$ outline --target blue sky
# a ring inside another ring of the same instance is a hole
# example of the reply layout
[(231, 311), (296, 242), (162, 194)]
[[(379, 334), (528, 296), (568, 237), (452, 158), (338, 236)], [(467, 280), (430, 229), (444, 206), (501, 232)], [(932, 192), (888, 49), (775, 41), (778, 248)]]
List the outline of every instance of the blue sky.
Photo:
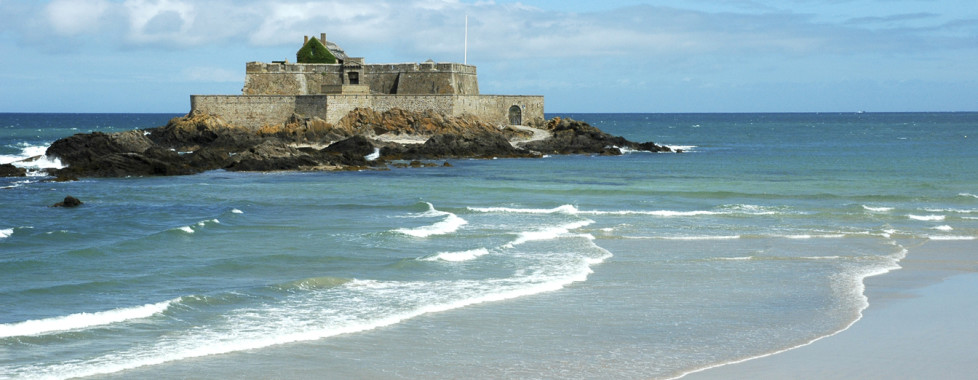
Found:
[(335, 1), (247, 0), (192, 1), (188, 0), (0, 0), (0, 112), (188, 112), (190, 94), (240, 94), (246, 61), (293, 60), (304, 36), (324, 32), (353, 56), (365, 56), (367, 63), (463, 61), (465, 15), (469, 16), (469, 63), (478, 66), (481, 93), (545, 95), (547, 112), (819, 112), (842, 111), (978, 111), (978, 3), (974, 0), (848, 0), (478, 1), (339, 0)]

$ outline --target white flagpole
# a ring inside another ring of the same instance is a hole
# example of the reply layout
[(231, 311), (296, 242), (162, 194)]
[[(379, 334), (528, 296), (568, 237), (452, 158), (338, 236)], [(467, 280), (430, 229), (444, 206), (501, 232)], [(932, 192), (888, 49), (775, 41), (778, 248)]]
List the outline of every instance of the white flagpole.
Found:
[(467, 31), (468, 21), (468, 17), (466, 14), (465, 18), (465, 22), (464, 47), (464, 52), (463, 63), (467, 65)]

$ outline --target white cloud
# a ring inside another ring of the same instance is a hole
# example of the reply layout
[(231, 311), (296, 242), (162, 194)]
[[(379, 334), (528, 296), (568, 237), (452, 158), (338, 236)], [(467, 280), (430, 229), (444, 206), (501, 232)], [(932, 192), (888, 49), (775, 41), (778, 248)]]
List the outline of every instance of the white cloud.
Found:
[(761, 3), (752, 0), (724, 2), (726, 12), (707, 11), (702, 4), (716, 4), (716, 0), (704, 0), (685, 9), (644, 5), (594, 12), (557, 12), (527, 6), (517, 2), (438, 0), (429, 1), (371, 0), (358, 1), (258, 0), (193, 2), (189, 0), (126, 0), (120, 3), (103, 0), (54, 0), (42, 9), (50, 30), (30, 33), (33, 38), (50, 32), (62, 37), (94, 33), (99, 40), (126, 47), (147, 47), (186, 48), (233, 42), (259, 47), (279, 46), (296, 48), (303, 35), (317, 35), (322, 31), (353, 55), (371, 57), (384, 56), (406, 60), (457, 60), (461, 57), (464, 16), (469, 15), (469, 54), (486, 60), (602, 58), (609, 57), (679, 57), (702, 54), (748, 55), (763, 54), (786, 54), (791, 55), (900, 53), (963, 46), (973, 43), (975, 20), (963, 19), (943, 27), (945, 31), (957, 24), (956, 32), (940, 34), (919, 24), (940, 22), (939, 12), (894, 13), (880, 12), (878, 16), (841, 19), (831, 22), (814, 15), (754, 6)]
[(73, 36), (85, 33), (90, 33), (94, 32), (99, 28), (100, 20), (109, 8), (109, 4), (103, 0), (57, 0), (48, 4), (44, 10), (47, 20), (55, 33), (61, 36)]
[(196, 11), (195, 6), (187, 2), (172, 0), (127, 0), (122, 4), (127, 12), (130, 29), (129, 39), (135, 44), (166, 42), (182, 45), (194, 45), (202, 38), (188, 33), (196, 17)]
[(249, 42), (261, 46), (288, 44), (293, 44), (304, 35), (317, 35), (322, 32), (342, 31), (346, 33), (363, 33), (373, 37), (375, 29), (383, 29), (378, 22), (388, 18), (388, 6), (384, 3), (371, 4), (370, 2), (353, 3), (336, 1), (326, 2), (264, 2), (254, 5), (253, 9), (261, 13), (261, 22), (257, 29), (249, 34)]

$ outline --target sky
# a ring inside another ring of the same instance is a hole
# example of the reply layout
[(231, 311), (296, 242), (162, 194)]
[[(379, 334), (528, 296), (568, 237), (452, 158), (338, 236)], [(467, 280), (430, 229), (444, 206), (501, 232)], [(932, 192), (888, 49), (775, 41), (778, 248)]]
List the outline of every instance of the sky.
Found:
[[(854, 112), (978, 111), (978, 3), (974, 0), (698, 0), (624, 1), (346, 0), (312, 1), (284, 0), (49, 0), (0, 0), (0, 112), (188, 112), (190, 94), (241, 94), (246, 61), (294, 60), (304, 35), (326, 34), (352, 57), (365, 57), (367, 63), (437, 62), (466, 62), (477, 66), (481, 94), (544, 95), (547, 113), (606, 112)], [(465, 51), (466, 15), (468, 19), (468, 55)]]

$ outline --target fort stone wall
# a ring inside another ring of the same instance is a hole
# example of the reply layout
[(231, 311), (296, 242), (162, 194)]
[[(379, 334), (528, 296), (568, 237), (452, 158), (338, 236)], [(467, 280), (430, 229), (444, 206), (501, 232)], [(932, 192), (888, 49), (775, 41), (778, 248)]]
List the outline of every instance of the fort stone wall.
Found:
[(244, 96), (210, 95), (191, 95), (191, 111), (198, 111), (217, 116), (235, 125), (256, 129), (264, 125), (281, 123), (287, 120), (296, 111), (297, 96), (279, 95)]
[[(294, 114), (306, 118), (318, 117), (335, 124), (355, 108), (368, 108), (381, 113), (395, 108), (416, 112), (433, 111), (452, 116), (468, 114), (495, 125), (526, 124), (544, 120), (544, 102), (542, 96), (470, 95), (330, 95), (277, 96), (263, 95), (252, 96), (193, 95), (191, 99), (191, 109), (212, 114), (240, 126), (256, 129), (264, 125), (283, 123)], [(513, 119), (515, 108), (517, 119)]]
[[(477, 75), (475, 66), (453, 63), (428, 63), (380, 64), (362, 65), (363, 78), (358, 78), (361, 84), (368, 85), (372, 94), (445, 95), (479, 95)], [(280, 62), (266, 63), (249, 61), (246, 65), (246, 74), (243, 95), (308, 95), (325, 94), (324, 89), (350, 83), (349, 79), (344, 77), (344, 64), (300, 64)]]

